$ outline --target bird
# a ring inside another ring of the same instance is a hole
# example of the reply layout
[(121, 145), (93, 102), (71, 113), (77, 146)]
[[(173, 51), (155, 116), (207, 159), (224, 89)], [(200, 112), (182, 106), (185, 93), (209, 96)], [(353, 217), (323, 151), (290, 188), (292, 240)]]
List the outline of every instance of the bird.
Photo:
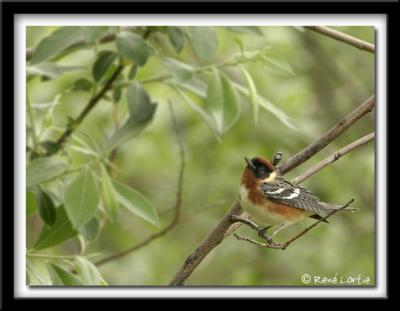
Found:
[[(267, 158), (261, 157), (256, 157), (251, 159), (244, 157), (247, 164), (241, 177), (239, 198), (241, 206), (253, 217), (268, 224), (262, 231), (263, 233), (273, 226), (278, 225), (271, 235), (265, 235), (271, 240), (281, 230), (308, 217), (327, 222), (323, 218), (333, 211), (343, 207), (343, 205), (333, 204), (322, 202), (317, 195), (306, 189), (293, 184), (278, 173), (275, 167)], [(357, 208), (347, 207), (342, 210), (354, 211), (359, 209)]]

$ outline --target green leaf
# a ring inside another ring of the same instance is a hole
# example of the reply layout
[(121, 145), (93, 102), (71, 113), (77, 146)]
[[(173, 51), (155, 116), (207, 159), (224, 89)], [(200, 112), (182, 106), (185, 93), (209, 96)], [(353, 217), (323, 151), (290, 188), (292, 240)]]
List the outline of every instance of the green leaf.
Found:
[(55, 79), (59, 77), (65, 73), (75, 71), (80, 71), (85, 70), (88, 68), (81, 66), (63, 66), (53, 63), (48, 62), (44, 62), (39, 64), (27, 67), (27, 76), (29, 77), (35, 75), (40, 75), (46, 77), (50, 79)]
[(117, 195), (107, 171), (103, 164), (100, 165), (101, 169), (101, 192), (104, 205), (106, 213), (108, 217), (112, 223), (116, 222), (117, 218), (117, 214), (119, 206)]
[(131, 68), (128, 74), (128, 79), (130, 80), (134, 79), (136, 75), (138, 70), (138, 66), (137, 64), (133, 64), (131, 67)]
[(199, 58), (205, 60), (213, 56), (216, 52), (218, 48), (218, 39), (216, 34), (212, 27), (200, 26), (190, 26), (188, 33), (190, 40), (191, 45), (194, 51)]
[(27, 273), (29, 277), (29, 285), (33, 285), (46, 286), (52, 285), (52, 281), (45, 261), (41, 259), (34, 259), (27, 257), (26, 260), (26, 267)]
[(105, 35), (109, 28), (108, 26), (84, 26), (86, 27), (82, 27), (82, 33), (84, 37), (86, 42), (91, 44), (96, 42), (100, 39)]
[(36, 203), (38, 208), (39, 213), (44, 222), (50, 226), (54, 225), (54, 224), (56, 220), (56, 210), (53, 202), (49, 195), (44, 191), (40, 190), (37, 193), (36, 199)]
[(234, 123), (238, 120), (240, 112), (240, 103), (235, 89), (229, 79), (226, 75), (213, 68), (212, 72), (212, 76), (209, 82), (207, 92), (207, 107), (214, 119), (216, 123), (218, 131), (221, 134), (225, 132), (234, 125)]
[(121, 32), (117, 37), (116, 43), (118, 51), (122, 56), (127, 58), (133, 61), (140, 66), (143, 66), (147, 61), (148, 57), (154, 54), (154, 49), (147, 45), (146, 41), (139, 36), (135, 34), (128, 32)]
[(107, 71), (107, 70), (117, 57), (118, 53), (111, 51), (106, 50), (101, 52), (100, 52), (97, 59), (94, 64), (92, 70), (92, 74), (96, 82), (100, 81), (101, 79)]
[(27, 191), (26, 194), (26, 216), (27, 218), (32, 215), (37, 211), (36, 194), (35, 192), (31, 191)]
[(140, 193), (136, 190), (124, 184), (114, 180), (113, 183), (114, 187), (118, 194), (118, 198), (121, 204), (131, 212), (145, 220), (154, 225), (159, 226), (159, 218), (156, 210), (150, 202)]
[(172, 86), (181, 97), (189, 106), (192, 109), (200, 116), (203, 120), (213, 131), (216, 135), (218, 140), (220, 139), (219, 132), (216, 126), (216, 124), (212, 116), (204, 109), (199, 105), (196, 103), (188, 96), (177, 86), (172, 84), (171, 86)]
[(184, 43), (184, 36), (181, 30), (177, 27), (168, 27), (168, 36), (171, 43), (177, 53), (181, 53), (179, 52), (183, 49)]
[(155, 112), (157, 105), (156, 103), (151, 103), (150, 97), (141, 85), (137, 83), (132, 83), (127, 90), (127, 103), (130, 116), (123, 126), (116, 130), (109, 140), (107, 142), (105, 146), (106, 152), (109, 152), (120, 145), (132, 139), (138, 135), (151, 121)]
[(259, 27), (255, 26), (226, 26), (225, 28), (229, 30), (230, 31), (238, 33), (248, 34), (260, 36), (264, 36), (263, 32), (261, 31)]
[(82, 27), (78, 26), (65, 26), (67, 27), (62, 27), (56, 30), (51, 34), (40, 42), (38, 46), (34, 49), (30, 63), (33, 64), (39, 63), (45, 60), (63, 50), (68, 47), (82, 38)]
[(79, 277), (67, 271), (63, 268), (59, 266), (52, 263), (48, 264), (53, 268), (55, 273), (57, 274), (63, 285), (70, 286), (78, 286), (83, 285), (83, 284)]
[(272, 65), (272, 68), (268, 68), (271, 69), (275, 72), (273, 69), (274, 68), (278, 69), (278, 73), (283, 73), (286, 75), (290, 76), (294, 76), (295, 75), (294, 71), (291, 66), (282, 56), (275, 52), (271, 51), (270, 50), (263, 58), (264, 61), (268, 64)]
[(118, 103), (120, 100), (122, 96), (122, 88), (120, 87), (116, 87), (118, 88), (115, 88), (112, 95), (113, 99), (114, 104), (115, 103)]
[(55, 142), (47, 140), (42, 142), (41, 141), (40, 146), (46, 151), (46, 155), (48, 155), (48, 156), (56, 154), (59, 150), (59, 146)]
[(99, 201), (99, 198), (95, 180), (92, 174), (89, 170), (90, 169), (86, 169), (78, 175), (67, 188), (64, 196), (66, 212), (73, 225), (76, 229), (85, 224), (93, 217), (97, 209)]
[(239, 67), (246, 79), (248, 84), (249, 91), (249, 95), (248, 97), (253, 109), (253, 113), (254, 123), (257, 124), (258, 122), (258, 113), (259, 109), (258, 96), (257, 90), (254, 82), (251, 76), (245, 68), (241, 66), (239, 66)]
[(45, 262), (46, 267), (52, 283), (51, 285), (54, 286), (60, 286), (64, 285), (61, 279), (53, 267), (53, 266), (49, 264), (51, 263)]
[(82, 281), (82, 285), (89, 285), (93, 286), (98, 285), (107, 285), (107, 284), (96, 267), (95, 265), (85, 258), (78, 255), (75, 259), (76, 269)]
[(43, 158), (36, 158), (29, 163), (26, 170), (27, 180), (27, 187), (29, 187), (42, 183), (51, 179), (63, 173), (67, 170), (67, 164), (62, 160), (58, 158), (54, 157), (45, 157)]
[(79, 228), (79, 232), (86, 240), (91, 241), (95, 241), (98, 237), (100, 233), (100, 224), (99, 220), (97, 216), (94, 216), (89, 222)]
[(89, 80), (85, 78), (81, 78), (81, 79), (76, 80), (73, 85), (71, 89), (73, 90), (71, 91), (81, 91), (88, 92), (92, 89), (93, 85), (93, 83)]
[[(293, 124), (292, 120), (287, 114), (272, 103), (267, 99), (259, 94), (258, 95), (258, 103), (260, 107), (266, 110), (271, 113), (276, 117), (284, 124), (290, 128), (297, 131), (297, 127)], [(242, 94), (246, 96), (250, 96), (249, 91), (245, 88), (237, 83), (233, 82), (233, 84), (238, 91)]]
[(202, 99), (206, 99), (207, 93), (207, 83), (200, 79), (195, 76), (193, 78), (189, 80), (184, 83), (174, 82), (174, 84), (179, 86), (181, 88), (191, 92), (196, 95), (202, 98)]
[(171, 58), (164, 58), (163, 61), (164, 64), (168, 69), (173, 76), (178, 82), (183, 83), (192, 78), (193, 74), (193, 67), (187, 64), (178, 61), (178, 60)]
[(34, 246), (34, 249), (39, 250), (55, 246), (63, 242), (76, 236), (78, 232), (73, 228), (71, 223), (66, 213), (65, 207), (62, 205), (57, 208), (55, 224), (51, 226), (45, 225), (42, 230), (38, 239)]

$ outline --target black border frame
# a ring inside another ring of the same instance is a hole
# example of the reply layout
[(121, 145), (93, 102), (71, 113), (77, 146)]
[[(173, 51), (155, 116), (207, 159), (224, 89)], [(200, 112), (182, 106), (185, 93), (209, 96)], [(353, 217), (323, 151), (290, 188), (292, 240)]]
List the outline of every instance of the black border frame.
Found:
[[(260, 14), (264, 13), (291, 14), (333, 14), (337, 13), (346, 14), (385, 14), (387, 18), (387, 60), (388, 84), (387, 88), (388, 102), (393, 94), (389, 94), (396, 80), (394, 76), (397, 70), (396, 62), (398, 55), (397, 43), (395, 37), (397, 27), (399, 3), (388, 2), (380, 3), (362, 3), (357, 2), (323, 3), (309, 2), (305, 3), (291, 2), (275, 3), (251, 2), (233, 2), (228, 5), (222, 2), (205, 3), (197, 2), (186, 3), (178, 2), (74, 2), (13, 2), (7, 2), (2, 4), (2, 61), (3, 68), (2, 83), (2, 103), (1, 107), (2, 119), (2, 147), (8, 152), (2, 152), (2, 167), (1, 182), (8, 181), (2, 185), (2, 194), (8, 194), (8, 196), (2, 196), (2, 238), (5, 256), (2, 262), (2, 279), (4, 279), (2, 291), (6, 300), (4, 306), (29, 301), (45, 300), (45, 298), (14, 298), (14, 259), (13, 238), (14, 226), (13, 222), (14, 190), (14, 137), (9, 134), (11, 128), (14, 130), (14, 15), (19, 14), (119, 14), (123, 13), (156, 14), (166, 14), (170, 13), (179, 14), (191, 13), (202, 14)], [(387, 277), (389, 282), (389, 257), (388, 255), (387, 270)], [(52, 300), (72, 300), (63, 298), (52, 298)], [(389, 253), (389, 234), (386, 245)], [(387, 108), (387, 116), (390, 116), (388, 103)], [(387, 285), (387, 293), (389, 298), (389, 283)], [(82, 298), (89, 301), (96, 298)], [(389, 130), (387, 140), (387, 147), (389, 142)], [(113, 300), (118, 298), (108, 298)]]

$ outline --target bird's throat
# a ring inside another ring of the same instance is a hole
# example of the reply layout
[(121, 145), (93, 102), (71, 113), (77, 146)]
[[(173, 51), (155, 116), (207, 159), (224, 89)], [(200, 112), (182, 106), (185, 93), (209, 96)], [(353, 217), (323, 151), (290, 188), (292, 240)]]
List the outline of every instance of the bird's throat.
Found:
[(274, 172), (271, 172), (269, 176), (262, 181), (268, 183), (274, 182), (275, 179), (277, 174), (276, 174), (275, 170)]

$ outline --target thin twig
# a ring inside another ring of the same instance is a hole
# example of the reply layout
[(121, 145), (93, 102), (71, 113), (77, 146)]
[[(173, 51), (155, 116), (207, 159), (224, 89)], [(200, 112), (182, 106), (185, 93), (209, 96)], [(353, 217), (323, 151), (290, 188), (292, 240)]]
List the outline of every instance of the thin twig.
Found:
[(167, 233), (177, 225), (179, 221), (181, 212), (182, 196), (184, 175), (185, 167), (185, 152), (179, 126), (174, 113), (171, 103), (169, 105), (173, 127), (179, 149), (180, 164), (176, 196), (176, 200), (174, 205), (174, 209), (175, 213), (172, 220), (165, 228), (158, 232), (150, 236), (145, 240), (126, 249), (106, 257), (94, 263), (99, 266), (111, 261), (118, 259), (139, 249), (149, 244), (156, 239), (163, 236)]
[[(333, 215), (338, 212), (348, 207), (354, 200), (355, 199), (352, 199), (340, 208), (332, 210), (331, 212), (314, 223), (286, 242), (282, 244), (276, 243), (271, 243), (271, 241), (267, 240), (267, 243), (261, 243), (251, 239), (247, 237), (239, 236), (241, 235), (234, 234), (238, 240), (243, 240), (259, 246), (262, 247), (270, 248), (279, 249), (285, 250), (289, 245), (295, 241), (322, 222), (326, 220)], [(243, 223), (247, 225), (253, 229), (259, 232), (260, 228), (259, 226), (253, 223), (251, 225), (250, 223), (241, 221)]]
[(375, 53), (375, 45), (344, 33), (325, 26), (306, 26), (303, 28), (305, 28), (332, 38), (350, 45), (355, 47), (359, 49), (367, 51), (371, 53)]
[(111, 87), (113, 83), (119, 75), (123, 69), (123, 65), (119, 65), (116, 69), (111, 77), (98, 93), (93, 97), (90, 100), (78, 117), (74, 120), (72, 125), (68, 126), (68, 127), (56, 142), (58, 149), (62, 149), (62, 147), (65, 141), (75, 130), (79, 126), (89, 113), (97, 104)]
[(286, 247), (309, 231), (320, 223), (324, 221), (336, 213), (348, 207), (354, 200), (355, 199), (352, 199), (340, 208), (336, 209), (332, 211), (327, 215), (321, 218), (317, 221), (313, 223), (313, 224), (306, 228), (297, 235), (286, 242), (284, 243), (286, 246)]
[(272, 162), (270, 162), (274, 165), (272, 166), (277, 166), (278, 164), (282, 159), (282, 156), (283, 158), (282, 152), (277, 152), (272, 160)]
[(276, 249), (283, 249), (285, 248), (284, 245), (279, 244), (263, 243), (256, 241), (248, 237), (245, 237), (238, 234), (234, 233), (234, 236), (239, 240), (247, 241), (248, 242), (252, 244), (254, 244), (261, 247)]
[(292, 183), (298, 184), (307, 179), (325, 167), (331, 164), (339, 159), (346, 154), (357, 148), (362, 146), (373, 140), (376, 134), (373, 132), (362, 137), (342, 148), (308, 169), (304, 172), (292, 180)]
[[(221, 243), (226, 236), (228, 236), (227, 232), (231, 233), (239, 226), (237, 222), (232, 224), (232, 215), (238, 215), (243, 217), (243, 211), (238, 200), (229, 211), (222, 218), (199, 246), (195, 250), (192, 254), (188, 256), (182, 266), (175, 275), (169, 285), (182, 286), (186, 280), (203, 260), (215, 247)], [(375, 104), (374, 96), (372, 96), (357, 108), (336, 124), (333, 128), (323, 135), (316, 141), (282, 164), (277, 166), (277, 170), (281, 167), (280, 172), (282, 175), (290, 171), (301, 164), (312, 156), (318, 152), (351, 126), (358, 120), (372, 110)]]
[(355, 123), (365, 115), (373, 110), (375, 103), (375, 98), (373, 94), (372, 96), (365, 101), (359, 106), (341, 120), (333, 127), (327, 132), (314, 142), (290, 158), (282, 164), (277, 166), (277, 170), (280, 174), (284, 174), (303, 163), (326, 146), (332, 141), (344, 132)]
[(271, 226), (264, 228), (260, 226), (251, 220), (247, 217), (245, 217), (233, 215), (230, 219), (234, 222), (239, 222), (244, 224), (248, 226), (254, 230), (258, 232), (259, 237), (260, 237), (267, 241), (267, 244), (271, 246), (271, 248), (283, 248), (283, 245), (277, 243), (273, 241), (272, 237), (271, 237), (266, 233), (266, 229), (267, 229)]

